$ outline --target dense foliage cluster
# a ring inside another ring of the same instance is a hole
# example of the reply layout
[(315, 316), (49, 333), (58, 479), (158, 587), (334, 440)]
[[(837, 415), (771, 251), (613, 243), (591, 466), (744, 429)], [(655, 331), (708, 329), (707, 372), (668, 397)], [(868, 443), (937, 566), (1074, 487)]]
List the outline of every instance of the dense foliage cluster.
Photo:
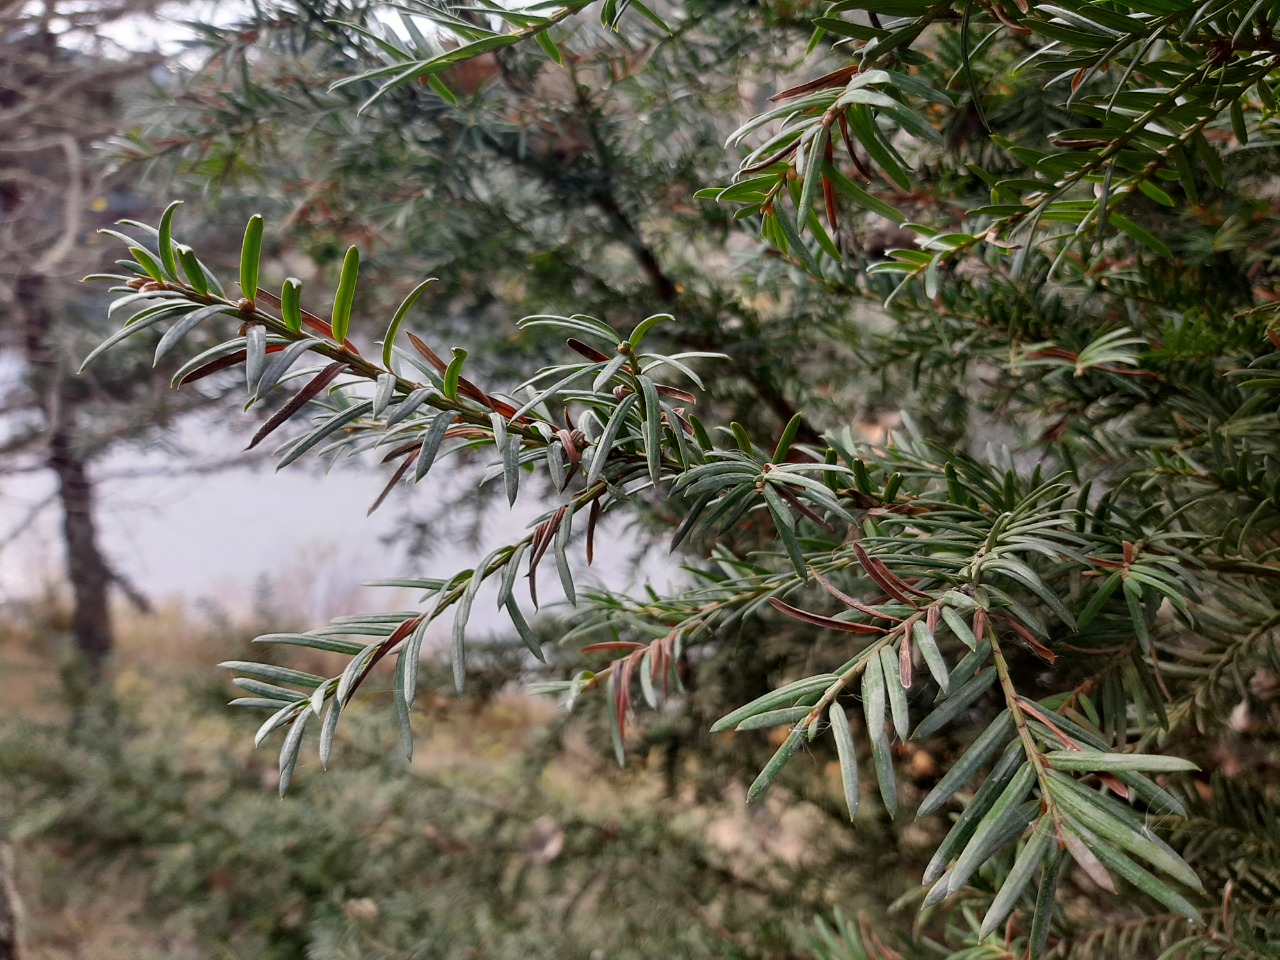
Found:
[[(245, 231), (237, 290), (181, 243), (172, 205), (155, 228), (130, 222), (114, 308), (130, 320), (107, 344), (150, 337), (158, 364), (193, 331), (219, 324), (230, 336), (175, 370), (176, 386), (236, 369), (254, 405), (273, 406), (254, 443), (294, 419), (308, 421), (279, 448), (280, 462), (373, 453), (392, 470), (383, 497), (435, 474), (451, 453), (490, 464), (476, 484), (548, 504), (531, 529), (459, 573), (387, 582), (421, 590), (423, 608), (342, 619), (312, 632), (261, 637), (349, 658), (331, 678), (264, 662), (232, 662), (245, 705), (270, 711), (257, 740), (282, 730), (281, 789), (286, 789), (309, 728), (326, 763), (341, 714), (385, 660), (407, 752), (423, 642), (433, 621), (451, 615), (454, 685), (466, 684), (469, 613), (487, 582), (534, 658), (547, 654), (527, 620), (551, 566), (576, 614), (566, 636), (595, 664), (542, 689), (605, 699), (620, 759), (628, 730), (714, 662), (757, 670), (761, 634), (805, 626), (746, 704), (730, 703), (712, 730), (787, 730), (748, 793), (758, 798), (803, 749), (833, 753), (852, 817), (870, 780), (890, 816), (901, 802), (895, 754), (906, 742), (951, 737), (946, 766), (915, 812), (956, 816), (924, 874), (921, 904), (956, 956), (1264, 956), (1280, 930), (1276, 798), (1259, 785), (1274, 768), (1280, 625), (1280, 326), (1275, 189), (1280, 10), (1225, 0), (1064, 0), (1056, 4), (851, 0), (790, 6), (689, 3), (654, 9), (605, 1), (600, 27), (577, 15), (589, 3), (297, 5), (235, 30), (207, 28), (216, 71), (198, 78), (169, 127), (125, 142), (133, 157), (176, 158), (219, 183), (235, 182), (235, 166), (287, 155), (304, 190), (285, 235), (363, 238), (441, 279), (406, 288), (363, 270), (359, 243), (342, 255), (329, 310), (299, 279), (263, 286), (264, 219), (254, 215)], [(690, 563), (684, 589), (631, 597), (581, 586), (601, 516), (627, 510), (664, 524)], [(851, 427), (847, 405), (889, 395), (910, 414), (889, 438)], [(568, 349), (515, 387), (491, 387), (552, 334)], [(532, 303), (515, 340), (480, 328), (501, 302)], [(765, 110), (750, 99), (775, 71), (786, 76)], [(736, 174), (716, 159), (721, 135), (742, 154)], [(1096, 898), (1106, 909), (1070, 910), (1072, 897)], [(1124, 884), (1143, 896), (1108, 901)], [(830, 938), (829, 955), (859, 955)], [(440, 337), (476, 338), (446, 350)]]

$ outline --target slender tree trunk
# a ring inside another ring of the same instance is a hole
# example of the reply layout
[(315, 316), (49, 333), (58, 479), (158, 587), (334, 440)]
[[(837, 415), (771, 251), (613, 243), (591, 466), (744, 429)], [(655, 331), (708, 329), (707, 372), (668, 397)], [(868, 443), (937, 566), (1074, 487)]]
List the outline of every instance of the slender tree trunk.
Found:
[(113, 647), (114, 639), (108, 603), (111, 573), (99, 549), (93, 509), (93, 493), (85, 462), (74, 450), (70, 423), (58, 423), (51, 438), (47, 464), (57, 477), (59, 498), (63, 508), (63, 538), (66, 551), (66, 570), (72, 593), (72, 632), (76, 646), (93, 676), (97, 675)]
[(72, 596), (72, 637), (92, 680), (96, 679), (113, 647), (114, 639), (109, 609), (109, 592), (113, 576), (100, 550), (95, 523), (93, 490), (87, 467), (87, 458), (75, 443), (76, 399), (66, 387), (66, 374), (46, 337), (55, 320), (46, 298), (44, 277), (25, 274), (18, 282), (18, 300), (24, 312), (24, 347), (32, 372), (33, 387), (38, 393), (47, 432), (46, 464), (55, 475), (64, 518), (62, 528), (66, 559), (66, 573)]

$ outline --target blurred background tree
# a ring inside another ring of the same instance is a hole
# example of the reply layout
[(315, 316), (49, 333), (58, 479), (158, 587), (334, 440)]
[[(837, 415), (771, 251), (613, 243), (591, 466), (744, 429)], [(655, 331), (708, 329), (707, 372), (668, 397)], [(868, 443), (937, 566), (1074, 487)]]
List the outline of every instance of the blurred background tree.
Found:
[(169, 453), (165, 473), (206, 470), (237, 459), (226, 455), (201, 459), (182, 449), (172, 426), (184, 415), (210, 407), (209, 393), (172, 394), (149, 376), (149, 350), (125, 350), (84, 377), (74, 375), (85, 352), (110, 329), (103, 296), (77, 281), (102, 265), (108, 243), (95, 233), (120, 219), (149, 216), (156, 203), (130, 179), (112, 173), (99, 147), (125, 123), (128, 107), (154, 95), (153, 73), (162, 70), (163, 56), (111, 39), (152, 21), (157, 5), (147, 0), (127, 0), (117, 3), (6, 3), (0, 15), (0, 146), (4, 156), (0, 193), (4, 214), (1, 230), (0, 291), (5, 307), (0, 340), (6, 374), (0, 401), (0, 475), (12, 478), (48, 472), (53, 489), (0, 534), (0, 550), (8, 547), (50, 507), (59, 507), (70, 611), (67, 629), (77, 656), (66, 678), (83, 696), (93, 687), (114, 644), (110, 595), (114, 588), (140, 609), (149, 606), (144, 592), (110, 557), (99, 536), (100, 511), (93, 468), (111, 451), (126, 447)]

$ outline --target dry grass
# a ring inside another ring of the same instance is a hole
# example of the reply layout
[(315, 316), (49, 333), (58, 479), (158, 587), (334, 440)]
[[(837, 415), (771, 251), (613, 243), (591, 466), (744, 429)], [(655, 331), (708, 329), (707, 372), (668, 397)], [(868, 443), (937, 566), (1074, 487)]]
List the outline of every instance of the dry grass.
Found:
[(22, 717), (35, 724), (60, 724), (66, 721), (67, 711), (62, 701), (58, 676), (47, 652), (28, 642), (13, 628), (0, 623), (0, 713), (7, 717)]

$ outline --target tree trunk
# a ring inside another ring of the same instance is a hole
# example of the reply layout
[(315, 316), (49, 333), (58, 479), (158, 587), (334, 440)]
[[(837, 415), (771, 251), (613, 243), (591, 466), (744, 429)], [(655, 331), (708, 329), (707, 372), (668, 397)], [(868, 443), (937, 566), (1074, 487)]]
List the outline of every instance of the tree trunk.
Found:
[(63, 528), (67, 576), (72, 592), (72, 632), (76, 647), (85, 660), (92, 677), (96, 677), (113, 646), (114, 640), (108, 603), (111, 575), (99, 549), (93, 510), (92, 488), (84, 460), (74, 449), (71, 426), (63, 416), (51, 436), (48, 464), (57, 477), (59, 498), (64, 511)]
[(110, 569), (99, 548), (94, 515), (92, 483), (87, 472), (87, 458), (75, 443), (76, 398), (66, 387), (66, 374), (46, 336), (54, 324), (54, 312), (47, 303), (44, 277), (27, 274), (19, 279), (17, 300), (24, 312), (24, 348), (47, 431), (46, 464), (55, 475), (64, 518), (62, 527), (66, 558), (66, 576), (72, 592), (72, 633), (74, 644), (84, 661), (91, 681), (97, 678), (114, 642), (109, 609)]

